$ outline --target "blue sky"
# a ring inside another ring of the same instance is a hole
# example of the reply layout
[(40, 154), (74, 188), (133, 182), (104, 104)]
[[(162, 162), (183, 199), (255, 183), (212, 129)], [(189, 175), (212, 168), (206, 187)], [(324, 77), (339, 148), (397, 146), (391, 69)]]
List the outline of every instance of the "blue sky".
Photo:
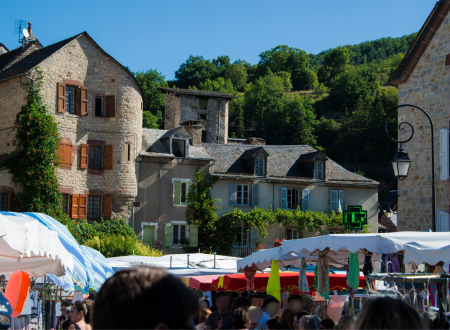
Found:
[(283, 44), (302, 49), (309, 53), (315, 53), (341, 45), (354, 44), (383, 37), (396, 37), (418, 31), (433, 8), (437, 0), (328, 0), (292, 1), (288, 0), (268, 1), (263, 0), (217, 1), (209, 0), (183, 1), (173, 0), (169, 1), (101, 0), (56, 1), (0, 0), (0, 41), (11, 50), (19, 46), (14, 29), (14, 19), (23, 19), (33, 22), (33, 32), (40, 41), (45, 46), (85, 31), (108, 53), (124, 65), (128, 65), (134, 71), (156, 69), (164, 74), (167, 79), (174, 79), (174, 73), (189, 55), (202, 55), (206, 58), (214, 58), (220, 55), (229, 55), (232, 61), (241, 58), (253, 64), (257, 63), (261, 52)]

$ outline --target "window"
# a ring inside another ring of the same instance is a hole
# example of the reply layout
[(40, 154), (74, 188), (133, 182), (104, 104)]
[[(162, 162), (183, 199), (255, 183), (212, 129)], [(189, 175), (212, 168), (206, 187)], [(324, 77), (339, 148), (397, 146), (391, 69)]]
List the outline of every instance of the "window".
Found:
[(257, 176), (264, 176), (265, 174), (265, 159), (263, 158), (255, 158), (255, 164), (254, 175)]
[(172, 179), (173, 185), (173, 204), (179, 206), (186, 206), (188, 201), (187, 196), (188, 198), (190, 180), (186, 179)]
[(66, 85), (65, 98), (65, 111), (71, 114), (75, 114), (76, 112), (76, 87)]
[(95, 101), (95, 116), (98, 117), (104, 117), (104, 98), (99, 96), (96, 96)]
[(181, 244), (180, 241), (186, 239), (186, 225), (182, 225), (174, 224), (173, 227), (173, 240), (172, 242), (174, 245)]
[(330, 190), (330, 212), (334, 211), (335, 213), (339, 213), (343, 212), (344, 208), (344, 191), (342, 190)]
[(202, 130), (202, 135), (201, 140), (202, 138), (202, 143), (206, 143), (207, 141), (207, 132), (206, 130)]
[(102, 169), (102, 147), (100, 146), (89, 146), (89, 168), (92, 169)]
[(87, 217), (89, 219), (100, 219), (101, 217), (101, 211), (100, 213), (101, 207), (101, 196), (93, 196), (89, 195), (88, 198)]
[(241, 227), (239, 232), (236, 237), (236, 243), (241, 246), (247, 246), (249, 242), (248, 239), (249, 232), (243, 230), (243, 227)]
[(323, 180), (324, 178), (324, 162), (314, 162), (314, 179), (317, 180)]
[(68, 207), (69, 195), (67, 194), (62, 194), (62, 201), (61, 208), (64, 214), (68, 214)]
[(207, 110), (207, 105), (208, 99), (199, 99), (199, 106), (200, 110)]
[(299, 238), (297, 229), (289, 228), (287, 228), (286, 231), (286, 239), (288, 240), (297, 239)]
[(448, 213), (444, 211), (439, 211), (438, 214), (438, 232), (449, 232), (450, 230), (450, 220), (449, 213)]
[(249, 186), (247, 185), (240, 185), (238, 184), (236, 188), (237, 202), (237, 206), (248, 206), (249, 190)]
[(207, 115), (205, 114), (200, 114), (199, 117), (201, 120), (205, 120), (206, 122), (207, 118)]
[(172, 139), (172, 154), (176, 157), (185, 157), (185, 140), (182, 140)]
[(450, 165), (449, 158), (449, 129), (447, 128), (443, 128), (439, 130), (441, 131), (440, 132), (439, 163), (440, 175), (440, 180), (448, 180), (450, 175), (449, 174), (449, 163)]
[(128, 161), (131, 161), (131, 145), (129, 144), (127, 145), (128, 157)]
[(7, 193), (3, 193), (1, 194), (0, 195), (0, 211), (8, 211), (9, 201), (9, 194)]
[(299, 190), (297, 189), (288, 189), (287, 192), (287, 209), (290, 209), (295, 210), (299, 204)]

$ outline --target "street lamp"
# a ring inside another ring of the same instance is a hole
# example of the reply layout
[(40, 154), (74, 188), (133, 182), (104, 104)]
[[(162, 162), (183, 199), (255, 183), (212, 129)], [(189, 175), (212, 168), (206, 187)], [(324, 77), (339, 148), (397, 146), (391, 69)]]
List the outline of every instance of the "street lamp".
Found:
[(395, 154), (394, 158), (391, 163), (393, 167), (395, 177), (397, 177), (399, 181), (403, 181), (407, 176), (408, 174), (411, 161), (407, 153), (402, 150), (404, 150), (400, 145), (399, 151)]
[(388, 127), (388, 119), (398, 108), (405, 107), (411, 107), (419, 110), (427, 116), (431, 126), (431, 178), (432, 182), (431, 186), (432, 190), (432, 231), (436, 232), (436, 208), (435, 185), (435, 180), (434, 143), (434, 127), (431, 118), (427, 112), (420, 107), (410, 104), (402, 104), (392, 109), (386, 118), (385, 125), (386, 134), (393, 142), (400, 144), (399, 150), (394, 157), (393, 161), (391, 162), (393, 167), (395, 176), (397, 177), (399, 181), (403, 181), (407, 177), (411, 161), (407, 153), (403, 152), (402, 144), (410, 141), (414, 135), (414, 128), (409, 122), (403, 122), (398, 125), (398, 129), (401, 131), (405, 129), (405, 125), (411, 127), (411, 136), (404, 140), (397, 140), (389, 136)]

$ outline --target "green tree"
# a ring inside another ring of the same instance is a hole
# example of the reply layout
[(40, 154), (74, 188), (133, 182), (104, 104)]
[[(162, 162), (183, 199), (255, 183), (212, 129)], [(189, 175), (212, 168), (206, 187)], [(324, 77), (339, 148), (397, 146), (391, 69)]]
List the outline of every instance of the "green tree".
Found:
[(38, 68), (34, 89), (32, 85), (21, 82), (21, 86), (27, 93), (26, 103), (22, 105), (21, 109), (16, 116), (14, 127), (16, 143), (16, 150), (0, 160), (0, 170), (6, 170), (12, 174), (16, 183), (23, 187), (23, 192), (18, 194), (21, 210), (29, 212), (40, 212), (55, 216), (61, 213), (62, 196), (59, 190), (59, 184), (55, 173), (56, 167), (60, 161), (57, 155), (59, 136), (57, 125), (52, 115), (48, 112), (42, 95), (43, 75), (42, 71)]
[(338, 47), (329, 51), (324, 57), (323, 63), (318, 72), (318, 78), (320, 82), (325, 84), (325, 85), (329, 86), (331, 81), (337, 76), (346, 70), (347, 65), (350, 63), (349, 52), (346, 47)]
[(314, 129), (317, 123), (313, 106), (314, 102), (311, 96), (307, 97), (300, 97), (299, 95), (295, 95), (295, 97), (291, 99), (287, 98), (285, 102), (285, 132), (288, 132), (280, 142), (284, 144), (305, 145), (309, 145), (313, 146), (317, 144), (316, 137), (313, 135)]
[[(213, 80), (217, 78), (219, 74), (219, 71), (215, 63), (210, 60), (204, 59), (203, 56), (194, 56), (190, 55), (186, 62), (180, 65), (180, 68), (175, 72), (176, 82), (177, 87), (182, 88), (187, 88), (190, 86), (199, 86), (201, 82), (205, 82), (208, 79)], [(221, 63), (218, 60), (217, 63)]]
[[(159, 110), (157, 116), (154, 115), (149, 111), (144, 111), (143, 114), (143, 122), (142, 124), (143, 128), (154, 129), (159, 129), (161, 124), (160, 123), (162, 120), (162, 116), (160, 111)], [(160, 117), (158, 117), (159, 114)]]
[(229, 114), (230, 112), (229, 121), (229, 131), (230, 137), (235, 138), (240, 138), (242, 139), (246, 137), (246, 133), (244, 121), (244, 105), (245, 101), (244, 94), (240, 93), (237, 98), (230, 101), (229, 106)]
[(235, 93), (234, 87), (231, 81), (231, 80), (223, 78), (224, 77), (217, 77), (219, 78), (212, 80), (208, 79), (207, 78), (205, 82), (201, 82), (199, 86), (199, 90), (213, 91), (227, 94), (234, 95)]
[(230, 65), (225, 71), (223, 75), (224, 78), (231, 81), (236, 91), (243, 91), (247, 82), (248, 76), (247, 69), (245, 65), (239, 61), (236, 61), (236, 62)]

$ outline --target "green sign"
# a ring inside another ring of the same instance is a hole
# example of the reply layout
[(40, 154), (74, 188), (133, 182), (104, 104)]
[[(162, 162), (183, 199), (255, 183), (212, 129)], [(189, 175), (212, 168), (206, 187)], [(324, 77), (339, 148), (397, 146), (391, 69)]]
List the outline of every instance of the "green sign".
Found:
[(349, 230), (358, 230), (363, 229), (363, 225), (366, 225), (368, 220), (367, 219), (367, 211), (362, 210), (362, 206), (348, 206), (348, 210), (343, 212), (343, 220), (344, 224), (346, 224)]

